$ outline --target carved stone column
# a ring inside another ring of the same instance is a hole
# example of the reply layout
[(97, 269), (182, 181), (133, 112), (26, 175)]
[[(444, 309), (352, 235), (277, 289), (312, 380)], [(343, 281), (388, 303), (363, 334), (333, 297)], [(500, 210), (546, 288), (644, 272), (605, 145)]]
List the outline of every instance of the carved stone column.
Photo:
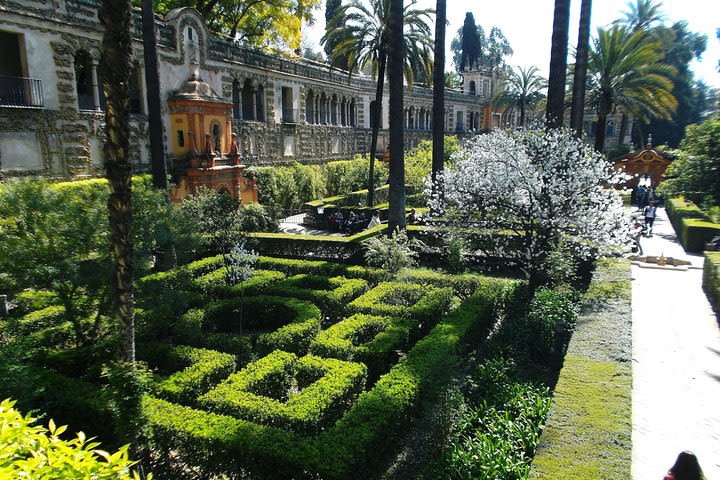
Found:
[(99, 87), (98, 76), (97, 72), (98, 62), (93, 58), (91, 65), (91, 74), (92, 88), (93, 100), (94, 110), (101, 111), (100, 98), (100, 92)]

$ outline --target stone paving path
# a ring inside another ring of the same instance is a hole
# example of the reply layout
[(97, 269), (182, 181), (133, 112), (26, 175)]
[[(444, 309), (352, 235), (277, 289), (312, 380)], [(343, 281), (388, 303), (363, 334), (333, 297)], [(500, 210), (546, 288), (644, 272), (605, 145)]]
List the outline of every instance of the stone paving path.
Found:
[[(681, 450), (691, 450), (697, 454), (708, 480), (720, 480), (720, 327), (702, 288), (702, 270), (693, 268), (686, 271), (674, 271), (667, 269), (649, 269), (632, 265), (633, 370), (633, 391), (632, 474), (633, 480), (660, 480)], [(659, 209), (653, 237), (641, 239), (644, 255), (664, 255), (690, 260), (694, 267), (702, 267), (702, 256), (685, 254), (663, 209)]]

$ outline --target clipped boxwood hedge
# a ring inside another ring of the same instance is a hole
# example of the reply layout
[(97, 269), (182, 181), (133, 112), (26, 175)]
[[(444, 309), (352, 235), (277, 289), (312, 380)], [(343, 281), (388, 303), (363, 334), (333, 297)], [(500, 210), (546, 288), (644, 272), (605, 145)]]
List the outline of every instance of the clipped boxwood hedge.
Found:
[(449, 288), (438, 288), (427, 286), (394, 282), (382, 282), (374, 288), (350, 303), (348, 307), (350, 312), (413, 319), (417, 328), (422, 331), (436, 323), (449, 308), (453, 297), (453, 290)]
[(214, 297), (219, 297), (237, 295), (246, 292), (260, 292), (265, 291), (267, 286), (285, 278), (284, 274), (280, 272), (268, 270), (254, 270), (251, 277), (244, 281), (236, 285), (229, 285), (226, 279), (227, 273), (224, 267), (206, 274), (194, 280), (193, 286), (200, 291)]
[(679, 231), (680, 227), (680, 223), (683, 218), (689, 218), (701, 219), (706, 221), (709, 220), (708, 216), (696, 205), (692, 201), (684, 199), (682, 196), (677, 198), (669, 199), (665, 204), (666, 212), (670, 221), (676, 230)]
[(459, 363), (460, 352), (465, 342), (489, 331), (495, 320), (495, 312), (507, 292), (519, 283), (498, 280), (486, 283), (415, 346), (404, 359), (383, 376), (372, 389), (361, 394), (350, 410), (333, 426), (312, 437), (306, 437), (295, 432), (181, 406), (148, 396), (143, 400), (144, 412), (152, 428), (152, 438), (158, 448), (175, 451), (182, 461), (198, 467), (206, 473), (237, 473), (248, 470), (264, 478), (279, 479), (316, 476), (327, 480), (363, 478), (376, 459), (378, 451), (385, 451), (407, 431), (413, 415), (425, 395), (435, 396), (448, 379), (447, 371)]
[(720, 224), (717, 224), (699, 219), (693, 218), (682, 218), (680, 222), (680, 228), (679, 233), (680, 241), (687, 252), (703, 252), (706, 243), (710, 242), (712, 238), (720, 234)]
[(255, 250), (264, 255), (294, 257), (302, 257), (311, 256), (318, 258), (345, 261), (356, 259), (361, 259), (362, 241), (378, 236), (386, 230), (387, 225), (381, 225), (363, 231), (351, 236), (339, 236), (292, 234), (257, 232), (248, 235), (257, 241), (252, 245)]
[(376, 379), (382, 374), (387, 372), (398, 360), (398, 350), (405, 350), (408, 344), (410, 330), (406, 320), (360, 314), (356, 314), (334, 325), (320, 333), (310, 347), (311, 353), (319, 356), (361, 362), (367, 365), (370, 379)]
[[(202, 309), (189, 310), (175, 326), (175, 334), (178, 342), (209, 346), (240, 355), (246, 355), (247, 336), (242, 340), (244, 329), (275, 330), (268, 333), (253, 333), (249, 335), (256, 343), (256, 347), (259, 353), (267, 353), (277, 349), (302, 354), (307, 352), (310, 344), (320, 329), (321, 311), (310, 302), (285, 297), (258, 295), (259, 296), (241, 297), (213, 302)], [(241, 351), (227, 350), (228, 345), (236, 345)], [(241, 317), (238, 311), (243, 312)]]
[(287, 296), (311, 301), (320, 307), (325, 316), (337, 317), (345, 311), (346, 305), (367, 289), (367, 282), (362, 279), (348, 279), (344, 277), (333, 277), (329, 278), (324, 276), (304, 274), (299, 274), (264, 288), (265, 292), (272, 295)]
[(362, 278), (373, 284), (378, 282), (386, 276), (386, 272), (381, 269), (351, 265), (336, 262), (316, 260), (303, 260), (271, 257), (267, 256), (260, 256), (257, 265), (261, 268), (279, 271), (283, 272), (289, 275), (306, 274), (328, 276), (328, 277), (341, 276), (349, 278)]
[(197, 397), (208, 391), (235, 371), (235, 356), (215, 351), (187, 346), (173, 346), (157, 342), (138, 344), (138, 359), (147, 360), (151, 367), (156, 367), (165, 372), (172, 373), (166, 377), (156, 376), (153, 386), (153, 393), (161, 398), (178, 403), (192, 404)]
[(716, 311), (720, 311), (720, 252), (705, 252), (704, 256), (703, 277), (703, 287), (713, 307)]
[[(364, 388), (367, 370), (364, 365), (332, 359), (325, 359), (310, 355), (298, 359), (294, 354), (278, 350), (251, 364), (241, 371), (233, 375), (199, 399), (200, 403), (210, 410), (267, 425), (275, 426), (308, 434), (314, 434), (331, 425), (350, 408)], [(291, 392), (294, 379), (297, 383), (298, 392)]]

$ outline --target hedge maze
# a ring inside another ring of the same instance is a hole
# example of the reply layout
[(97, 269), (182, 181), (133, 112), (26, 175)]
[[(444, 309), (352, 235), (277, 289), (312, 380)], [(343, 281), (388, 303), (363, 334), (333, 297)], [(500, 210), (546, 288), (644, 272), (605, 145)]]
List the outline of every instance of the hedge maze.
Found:
[[(482, 277), (433, 277), (423, 284), (384, 281), (384, 271), (327, 262), (260, 257), (259, 268), (249, 280), (235, 286), (227, 285), (221, 257), (210, 257), (171, 271), (151, 275), (138, 281), (138, 357), (153, 370), (152, 387), (142, 403), (154, 446), (185, 467), (199, 470), (205, 475), (241, 476), (247, 473), (265, 478), (354, 478), (371, 469), (379, 448), (383, 450), (406, 431), (423, 398), (444, 381), (447, 371), (455, 365), (465, 342), (477, 335), (486, 334), (495, 321), (496, 311), (516, 282)], [(24, 315), (22, 323), (45, 325), (42, 311), (56, 319), (59, 310), (37, 300), (44, 309)], [(44, 366), (69, 382), (81, 382), (86, 393), (88, 381), (99, 381), (91, 375), (73, 379), (56, 373), (51, 355)]]

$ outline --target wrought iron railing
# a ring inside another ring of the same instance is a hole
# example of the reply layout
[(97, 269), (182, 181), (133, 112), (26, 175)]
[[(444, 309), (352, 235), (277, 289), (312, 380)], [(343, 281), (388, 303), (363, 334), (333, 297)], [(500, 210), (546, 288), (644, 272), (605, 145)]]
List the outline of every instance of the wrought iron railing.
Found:
[(39, 79), (5, 76), (0, 76), (0, 106), (26, 107), (29, 108), (44, 108), (44, 103), (42, 83)]

